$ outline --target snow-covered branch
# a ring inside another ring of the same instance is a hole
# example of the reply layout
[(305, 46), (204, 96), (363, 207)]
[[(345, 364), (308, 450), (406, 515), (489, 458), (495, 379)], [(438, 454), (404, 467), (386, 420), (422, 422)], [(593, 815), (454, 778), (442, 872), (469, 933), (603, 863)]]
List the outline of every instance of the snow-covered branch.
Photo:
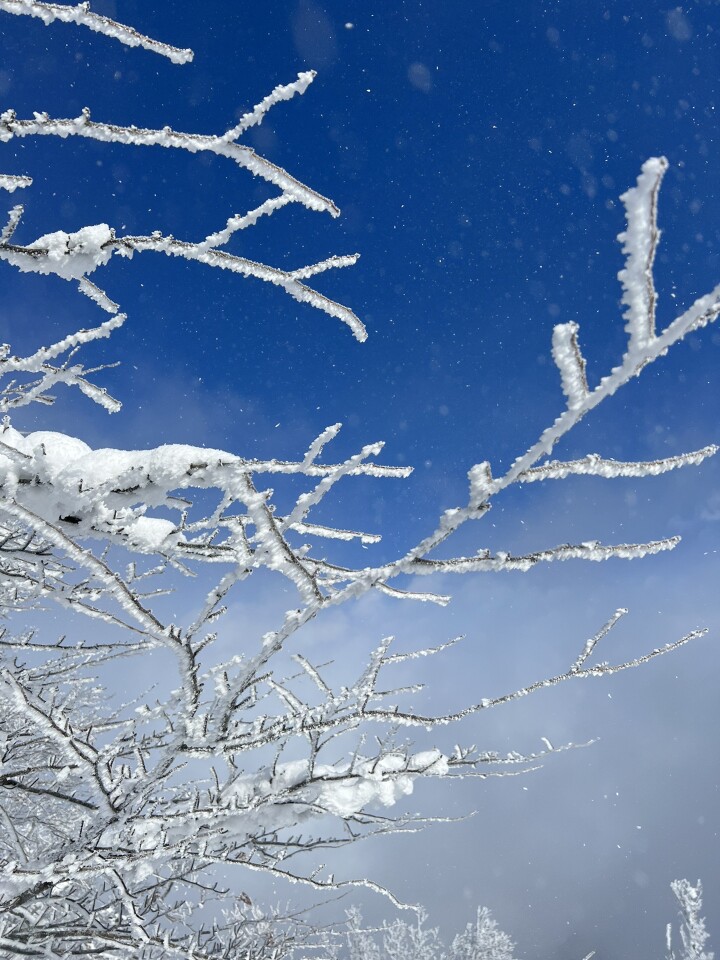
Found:
[[(340, 268), (354, 265), (360, 255), (335, 257), (317, 264), (291, 271), (285, 271), (228, 253), (210, 245), (216, 240), (218, 244), (226, 242), (234, 231), (255, 222), (251, 215), (233, 218), (226, 229), (210, 236), (201, 243), (191, 243), (160, 235), (119, 237), (105, 224), (84, 228), (73, 235), (60, 231), (40, 238), (26, 247), (0, 241), (0, 259), (17, 267), (20, 271), (56, 275), (67, 280), (80, 280), (80, 290), (108, 312), (115, 312), (118, 308), (105, 293), (87, 279), (88, 275), (108, 263), (114, 252), (131, 258), (134, 253), (151, 251), (198, 262), (213, 267), (256, 278), (280, 287), (297, 301), (306, 303), (346, 323), (357, 340), (364, 341), (368, 335), (361, 320), (349, 309), (304, 284), (300, 281), (331, 268)], [(15, 225), (12, 221), (12, 235)]]
[(193, 51), (189, 49), (180, 49), (156, 40), (142, 34), (133, 28), (119, 23), (103, 15), (97, 14), (91, 11), (89, 2), (83, 2), (74, 6), (38, 0), (0, 0), (0, 11), (17, 15), (27, 15), (41, 19), (45, 25), (49, 25), (55, 21), (73, 23), (117, 40), (128, 47), (140, 47), (158, 54), (177, 64), (183, 64), (193, 60)]
[(627, 230), (618, 237), (627, 258), (625, 267), (618, 275), (623, 291), (622, 303), (627, 307), (624, 315), (627, 321), (626, 330), (629, 337), (628, 352), (642, 354), (651, 344), (655, 337), (655, 321), (657, 296), (654, 284), (653, 267), (660, 234), (657, 224), (658, 193), (669, 162), (663, 157), (649, 159), (644, 165), (635, 187), (627, 191), (621, 198), (625, 206), (627, 219)]
[(18, 189), (26, 188), (32, 185), (32, 178), (21, 175), (14, 175), (0, 174), (0, 189), (4, 189), (11, 193)]
[(623, 462), (601, 457), (596, 454), (588, 454), (582, 459), (571, 461), (549, 461), (537, 467), (530, 468), (518, 477), (519, 482), (526, 483), (548, 479), (562, 479), (571, 475), (581, 475), (598, 476), (610, 479), (627, 477), (640, 478), (659, 475), (686, 466), (697, 466), (707, 458), (716, 454), (719, 448), (715, 445), (709, 445), (699, 450), (658, 460), (637, 462)]
[[(305, 91), (315, 74), (303, 72), (294, 83), (278, 87), (235, 127), (218, 137), (179, 133), (168, 127), (152, 130), (93, 122), (87, 108), (75, 120), (53, 120), (44, 114), (36, 114), (32, 121), (17, 120), (13, 111), (7, 111), (0, 116), (0, 142), (26, 136), (49, 135), (62, 137), (77, 136), (108, 142), (181, 149), (193, 153), (208, 152), (227, 157), (280, 189), (281, 193), (245, 214), (235, 214), (227, 220), (225, 227), (210, 234), (199, 242), (180, 240), (157, 231), (148, 236), (120, 236), (107, 224), (87, 226), (76, 232), (55, 231), (24, 245), (12, 242), (24, 208), (14, 207), (0, 239), (0, 257), (21, 271), (56, 275), (63, 279), (79, 281), (79, 290), (108, 312), (115, 313), (119, 307), (88, 276), (108, 263), (115, 252), (130, 258), (136, 253), (150, 251), (194, 261), (216, 268), (263, 280), (281, 288), (292, 297), (340, 320), (348, 326), (357, 340), (365, 341), (367, 333), (362, 321), (347, 307), (327, 297), (303, 282), (327, 270), (353, 266), (359, 255), (332, 256), (319, 262), (286, 271), (220, 249), (238, 232), (257, 224), (260, 219), (295, 201), (309, 209), (339, 215), (339, 211), (332, 202), (290, 176), (287, 172), (260, 157), (250, 148), (236, 142), (238, 135), (260, 121), (273, 105)], [(0, 184), (9, 190), (28, 185), (24, 178), (5, 176)]]
[[(483, 518), (493, 498), (515, 483), (579, 473), (594, 474), (611, 478), (626, 476), (643, 477), (656, 475), (681, 466), (697, 465), (718, 451), (714, 444), (699, 451), (644, 463), (622, 464), (590, 454), (581, 460), (564, 463), (542, 460), (589, 413), (690, 333), (716, 320), (720, 312), (720, 285), (702, 297), (658, 334), (654, 335), (655, 296), (647, 291), (653, 286), (651, 270), (658, 238), (657, 225), (657, 194), (667, 163), (664, 158), (652, 158), (643, 165), (637, 186), (624, 195), (629, 230), (620, 235), (628, 265), (619, 275), (624, 291), (633, 291), (632, 321), (628, 323), (628, 348), (620, 364), (614, 368), (592, 389), (587, 385), (584, 360), (578, 346), (578, 323), (562, 324), (554, 329), (553, 354), (567, 401), (566, 408), (525, 453), (518, 457), (504, 475), (493, 478), (490, 464), (484, 461), (469, 470), (470, 490), (467, 504), (444, 511), (437, 528), (397, 561), (375, 569), (367, 568), (355, 583), (355, 590), (360, 591), (402, 574), (427, 572), (428, 568), (425, 558), (469, 521)], [(647, 552), (673, 547), (678, 541), (668, 540), (660, 544), (619, 547), (617, 552), (594, 544), (584, 552), (588, 559), (602, 559), (612, 556), (638, 556), (648, 546)], [(434, 561), (436, 570), (444, 572), (481, 569), (490, 560), (481, 547), (476, 557)], [(521, 558), (520, 569), (529, 569), (530, 558)], [(643, 280), (644, 299), (640, 294), (640, 276)]]
[[(78, 388), (84, 395), (110, 412), (118, 412), (121, 404), (103, 388), (92, 383), (88, 377), (107, 368), (108, 364), (87, 370), (80, 364), (70, 362), (80, 348), (87, 343), (108, 337), (125, 322), (126, 315), (118, 314), (95, 328), (83, 329), (48, 347), (41, 348), (29, 357), (21, 358), (10, 354), (10, 346), (6, 344), (0, 345), (0, 378), (11, 376), (11, 381), (0, 384), (0, 412), (6, 414), (13, 409), (35, 403), (52, 404), (56, 400), (50, 391), (59, 385)], [(58, 365), (52, 363), (64, 355), (68, 355), (64, 362)], [(13, 446), (7, 443), (7, 438), (3, 442), (5, 448)], [(17, 451), (10, 456), (17, 458)], [(18, 373), (23, 379), (16, 379)], [(36, 375), (37, 379), (27, 379)]]
[(270, 109), (277, 103), (290, 100), (297, 95), (303, 95), (316, 76), (315, 71), (306, 71), (299, 74), (296, 80), (289, 84), (279, 85), (249, 112), (243, 115), (237, 125), (231, 128), (223, 135), (223, 139), (230, 142), (236, 139), (252, 127), (260, 124)]
[(116, 143), (135, 146), (156, 146), (187, 151), (194, 154), (206, 152), (233, 160), (236, 164), (272, 184), (292, 199), (312, 210), (329, 213), (336, 218), (341, 213), (332, 201), (303, 184), (281, 168), (258, 155), (252, 148), (228, 138), (231, 132), (236, 138), (235, 127), (220, 136), (178, 132), (167, 126), (161, 129), (149, 129), (92, 121), (89, 108), (85, 108), (79, 116), (71, 119), (55, 119), (44, 113), (35, 113), (33, 119), (19, 120), (12, 109), (0, 114), (0, 142), (8, 142), (15, 137), (39, 136), (76, 137), (109, 143)]
[(687, 879), (672, 881), (671, 888), (680, 907), (680, 937), (682, 948), (680, 953), (676, 954), (672, 946), (672, 925), (668, 924), (666, 935), (667, 947), (667, 960), (713, 960), (714, 954), (706, 950), (706, 944), (709, 937), (705, 925), (705, 920), (699, 915), (702, 908), (702, 885), (699, 880), (694, 887)]

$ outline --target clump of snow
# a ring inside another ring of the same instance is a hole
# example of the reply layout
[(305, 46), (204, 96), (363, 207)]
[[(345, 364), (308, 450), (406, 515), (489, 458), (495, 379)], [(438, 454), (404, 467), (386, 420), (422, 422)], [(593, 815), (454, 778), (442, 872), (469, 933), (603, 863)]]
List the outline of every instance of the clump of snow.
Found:
[(106, 223), (99, 223), (94, 226), (84, 227), (75, 233), (67, 233), (63, 230), (45, 234), (26, 247), (26, 251), (37, 251), (36, 253), (18, 252), (7, 249), (3, 251), (3, 258), (11, 263), (24, 273), (36, 273), (53, 274), (66, 280), (81, 280), (99, 267), (103, 267), (113, 254), (115, 233)]
[(154, 552), (159, 551), (170, 536), (175, 533), (177, 529), (176, 525), (171, 521), (159, 518), (139, 517), (125, 526), (125, 533), (131, 545), (143, 552)]
[(51, 483), (56, 482), (62, 471), (80, 458), (91, 452), (91, 448), (81, 440), (58, 432), (46, 431), (38, 431), (28, 435), (23, 444), (25, 450), (31, 454), (36, 460), (42, 458), (43, 462), (42, 467), (43, 478)]
[(401, 776), (391, 780), (372, 779), (363, 777), (355, 777), (346, 781), (329, 782), (322, 787), (318, 793), (317, 802), (330, 813), (346, 819), (355, 815), (372, 803), (380, 803), (387, 807), (394, 805), (401, 797), (411, 794), (413, 789), (413, 782), (411, 776)]
[(414, 754), (409, 760), (408, 767), (411, 771), (440, 776), (446, 775), (449, 769), (448, 760), (438, 749), (425, 751)]
[(39, 256), (15, 255), (7, 254), (6, 257), (23, 272), (35, 272), (45, 274), (54, 274), (68, 280), (80, 280), (108, 262), (113, 252), (114, 232), (106, 223), (85, 227), (74, 233), (59, 231), (44, 235), (29, 245), (27, 249), (41, 251)]

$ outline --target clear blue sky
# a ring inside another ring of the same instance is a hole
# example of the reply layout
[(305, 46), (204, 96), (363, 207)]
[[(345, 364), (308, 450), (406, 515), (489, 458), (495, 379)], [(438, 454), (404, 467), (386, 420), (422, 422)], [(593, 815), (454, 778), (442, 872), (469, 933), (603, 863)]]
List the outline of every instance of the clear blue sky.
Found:
[[(553, 323), (579, 320), (591, 383), (619, 360), (624, 342), (617, 281), (623, 193), (648, 156), (662, 154), (671, 162), (659, 202), (663, 241), (657, 267), (660, 325), (720, 280), (718, 125), (720, 7), (708, 0), (673, 7), (650, 2), (425, 2), (274, 0), (253, 4), (97, 0), (93, 7), (160, 39), (196, 50), (194, 64), (182, 67), (72, 27), (3, 15), (2, 108), (72, 117), (87, 104), (97, 120), (219, 134), (274, 87), (313, 67), (319, 76), (304, 98), (277, 107), (245, 142), (339, 204), (342, 219), (290, 209), (234, 239), (229, 250), (282, 267), (298, 267), (334, 253), (362, 253), (357, 267), (318, 278), (317, 288), (353, 307), (369, 327), (369, 340), (360, 346), (344, 326), (260, 283), (148, 254), (115, 264), (96, 279), (130, 316), (101, 355), (123, 364), (105, 380), (126, 406), (111, 422), (68, 397), (40, 420), (26, 416), (17, 426), (68, 429), (96, 445), (140, 446), (174, 441), (201, 443), (250, 455), (296, 456), (325, 425), (342, 420), (341, 452), (384, 438), (386, 461), (417, 466), (410, 482), (369, 487), (337, 508), (349, 519), (365, 514), (392, 554), (429, 529), (439, 510), (461, 501), (468, 467), (482, 458), (501, 466), (523, 451), (561, 409), (562, 397), (548, 351)], [(474, 785), (460, 794), (432, 791), (448, 814), (481, 808), (469, 824), (430, 833), (424, 845), (379, 848), (356, 863), (389, 878), (407, 898), (425, 898), (433, 921), (459, 928), (477, 902), (488, 903), (529, 956), (658, 956), (671, 906), (667, 885), (677, 875), (704, 876), (709, 914), (720, 901), (715, 673), (720, 664), (712, 639), (607, 687), (562, 693), (502, 713), (467, 735), (492, 747), (533, 749), (542, 734), (580, 740), (602, 734), (602, 745), (557, 759), (532, 780)], [(718, 466), (638, 485), (592, 481), (508, 496), (480, 541), (467, 537), (463, 546), (546, 547), (570, 539), (634, 540), (683, 533), (682, 553), (623, 566), (557, 568), (488, 584), (451, 584), (459, 597), (447, 617), (372, 609), (359, 616), (367, 644), (390, 632), (424, 630), (433, 641), (465, 631), (468, 646), (439, 681), (439, 697), (475, 698), (481, 678), (501, 688), (562, 667), (618, 605), (632, 608), (623, 643), (640, 652), (704, 623), (717, 633)], [(106, 221), (123, 232), (162, 232), (197, 240), (274, 192), (225, 160), (43, 138), (3, 145), (1, 171), (34, 176), (19, 243), (53, 230)], [(650, 459), (719, 441), (718, 329), (692, 337), (570, 438), (562, 453)], [(19, 351), (99, 317), (56, 279), (18, 278), (6, 267), (0, 334)], [(399, 877), (397, 850), (413, 867)]]

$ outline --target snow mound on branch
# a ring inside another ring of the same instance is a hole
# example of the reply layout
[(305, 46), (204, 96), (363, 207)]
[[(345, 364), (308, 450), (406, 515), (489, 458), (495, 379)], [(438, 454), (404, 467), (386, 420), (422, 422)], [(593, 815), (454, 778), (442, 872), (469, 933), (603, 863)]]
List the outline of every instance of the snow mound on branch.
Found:
[(143, 516), (148, 508), (165, 504), (170, 490), (202, 482), (204, 476), (213, 476), (216, 470), (233, 465), (234, 459), (221, 452), (182, 445), (166, 445), (153, 450), (138, 451), (94, 450), (81, 440), (58, 432), (38, 431), (25, 436), (7, 424), (0, 432), (0, 485), (4, 491), (50, 522), (64, 521), (74, 523), (78, 534), (92, 535), (94, 531), (114, 532), (141, 552), (153, 553), (171, 545), (171, 538), (179, 529), (172, 520)]
[(52, 431), (38, 431), (24, 436), (9, 425), (0, 430), (0, 486), (15, 478), (15, 482), (33, 481), (37, 484), (51, 484), (67, 505), (85, 506), (112, 493), (130, 495), (138, 502), (152, 503), (153, 488), (164, 492), (176, 488), (211, 485), (218, 472), (243, 461), (222, 451), (172, 443), (148, 450), (93, 449), (79, 439)]
[[(367, 760), (344, 768), (328, 765), (315, 765), (311, 771), (307, 760), (299, 760), (240, 776), (224, 788), (221, 805), (214, 812), (214, 822), (233, 832), (235, 839), (272, 831), (294, 828), (300, 824), (331, 814), (347, 820), (360, 815), (375, 804), (390, 807), (403, 797), (412, 793), (417, 771), (409, 769), (408, 762), (418, 766), (416, 757), (401, 759), (401, 755), (392, 754), (373, 760)], [(115, 823), (107, 827), (102, 836), (102, 846), (128, 845), (149, 854), (166, 843), (181, 843), (198, 834), (208, 824), (206, 815), (189, 811), (176, 821), (152, 815), (126, 824)], [(444, 759), (438, 751), (428, 751), (438, 760)]]
[(68, 280), (80, 280), (108, 262), (113, 252), (114, 232), (106, 223), (85, 227), (74, 233), (59, 231), (42, 236), (28, 246), (29, 250), (43, 251), (44, 255), (28, 257), (26, 256), (8, 257), (21, 271), (57, 275)]
[(370, 778), (358, 776), (346, 782), (330, 782), (318, 791), (317, 802), (324, 810), (339, 817), (346, 819), (359, 813), (371, 804), (379, 803), (386, 807), (393, 806), (401, 797), (411, 794), (413, 790), (413, 782), (410, 776), (400, 776), (391, 780)]
[[(91, 448), (81, 440), (61, 433), (49, 431), (40, 431), (30, 434), (24, 438), (23, 449), (32, 456), (35, 463), (42, 462), (42, 471), (43, 479), (54, 484), (64, 469), (82, 457), (91, 452)], [(11, 442), (4, 436), (5, 443)], [(17, 449), (21, 449), (16, 444), (12, 444)]]
[[(152, 450), (129, 451), (110, 449), (92, 450), (80, 441), (74, 441), (79, 455), (65, 459), (71, 448), (57, 449), (62, 459), (62, 467), (56, 478), (68, 492), (80, 484), (89, 490), (101, 488), (125, 491), (143, 491), (141, 499), (147, 500), (150, 486), (165, 490), (194, 485), (213, 474), (216, 468), (240, 461), (220, 451), (177, 444), (162, 445)], [(26, 440), (31, 441), (38, 435), (32, 433)]]
[[(4, 475), (5, 469), (11, 464), (24, 457), (28, 457), (32, 454), (26, 439), (21, 433), (6, 423), (0, 430), (0, 437), (3, 447), (0, 447), (0, 469), (2, 469)], [(16, 451), (20, 454), (19, 458), (14, 457), (11, 451)], [(4, 448), (10, 448), (6, 454)]]
[(137, 517), (125, 526), (125, 533), (131, 545), (140, 551), (153, 553), (159, 552), (170, 536), (177, 532), (177, 525), (171, 521), (159, 518)]
[(416, 753), (409, 758), (408, 769), (414, 772), (418, 772), (440, 776), (446, 775), (449, 771), (448, 759), (438, 749), (434, 749)]

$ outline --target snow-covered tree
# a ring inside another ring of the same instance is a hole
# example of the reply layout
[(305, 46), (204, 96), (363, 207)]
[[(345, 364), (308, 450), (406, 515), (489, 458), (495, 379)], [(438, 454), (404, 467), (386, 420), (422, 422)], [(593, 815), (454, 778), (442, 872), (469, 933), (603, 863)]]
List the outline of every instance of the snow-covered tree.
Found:
[[(362, 914), (357, 910), (350, 910), (345, 935), (346, 951), (349, 960), (512, 960), (516, 945), (506, 933), (502, 931), (487, 908), (481, 906), (477, 911), (475, 923), (468, 924), (464, 930), (453, 938), (448, 949), (444, 945), (438, 929), (426, 927), (427, 915), (421, 911), (412, 923), (399, 918), (378, 928), (367, 927), (363, 922)], [(676, 953), (672, 945), (672, 924), (668, 924), (666, 930), (667, 960), (713, 960), (714, 954), (705, 949), (709, 936), (700, 913), (703, 906), (701, 881), (694, 886), (688, 880), (675, 880), (670, 885), (679, 906), (681, 953)], [(594, 950), (583, 959), (590, 960), (595, 956)]]
[(351, 911), (348, 920), (346, 936), (348, 960), (513, 960), (515, 945), (509, 936), (501, 930), (488, 909), (481, 906), (477, 911), (475, 922), (467, 925), (465, 929), (454, 937), (447, 948), (443, 943), (438, 929), (425, 926), (426, 916), (422, 911), (412, 923), (399, 918), (377, 930), (364, 926), (361, 913), (356, 910)]
[[(374, 591), (405, 601), (445, 604), (450, 598), (416, 586), (420, 576), (526, 571), (538, 564), (573, 559), (635, 558), (675, 548), (678, 538), (606, 545), (596, 541), (555, 545), (521, 556), (479, 548), (470, 555), (452, 553), (452, 534), (486, 515), (493, 501), (515, 484), (548, 482), (574, 475), (644, 477), (699, 464), (718, 449), (713, 446), (651, 462), (620, 462), (592, 453), (571, 461), (550, 459), (554, 447), (581, 419), (690, 333), (714, 321), (720, 312), (720, 286), (657, 331), (652, 267), (658, 242), (657, 200), (667, 161), (655, 157), (644, 164), (636, 186), (623, 195), (628, 226), (620, 238), (627, 261), (620, 274), (628, 343), (621, 361), (594, 385), (587, 382), (577, 323), (559, 324), (553, 334), (552, 352), (566, 400), (564, 411), (506, 471), (495, 476), (486, 461), (470, 467), (467, 500), (443, 514), (422, 540), (393, 560), (368, 564), (364, 551), (354, 566), (332, 556), (333, 541), (373, 547), (377, 533), (316, 523), (312, 513), (340, 481), (402, 479), (409, 470), (378, 463), (383, 444), (370, 443), (343, 460), (325, 454), (341, 425), (328, 426), (295, 460), (258, 460), (204, 447), (167, 445), (148, 450), (95, 449), (68, 433), (15, 430), (9, 416), (18, 407), (52, 402), (58, 386), (74, 387), (112, 413), (120, 405), (77, 358), (82, 346), (110, 336), (127, 318), (96, 279), (112, 257), (152, 252), (188, 259), (277, 285), (291, 297), (346, 324), (359, 342), (367, 336), (359, 317), (306, 283), (328, 269), (352, 265), (356, 256), (335, 256), (288, 272), (223, 251), (231, 236), (292, 203), (337, 216), (334, 204), (239, 141), (276, 104), (306, 91), (312, 72), (276, 90), (217, 137), (92, 120), (88, 109), (74, 118), (0, 116), (0, 142), (28, 136), (79, 137), (120, 144), (212, 153), (271, 183), (278, 195), (196, 242), (158, 232), (133, 237), (103, 223), (22, 240), (22, 206), (12, 207), (0, 243), (0, 257), (8, 266), (74, 283), (108, 318), (21, 358), (5, 347), (0, 357), (2, 428), (0, 439), (0, 592), (9, 625), (0, 639), (3, 753), (0, 759), (0, 952), (4, 956), (75, 956), (231, 958), (248, 951), (276, 955), (290, 948), (255, 936), (259, 921), (238, 894), (249, 871), (285, 878), (324, 892), (362, 885), (395, 898), (370, 880), (334, 876), (302, 856), (409, 826), (411, 817), (386, 813), (424, 779), (481, 776), (525, 768), (555, 749), (549, 742), (539, 754), (500, 754), (463, 745), (443, 754), (433, 743), (433, 730), (561, 682), (606, 675), (645, 663), (701, 635), (696, 630), (622, 663), (598, 662), (595, 649), (627, 611), (614, 611), (563, 672), (437, 715), (412, 709), (417, 687), (393, 683), (394, 666), (441, 653), (446, 647), (395, 653), (390, 638), (375, 638), (360, 674), (338, 676), (303, 649), (303, 628), (325, 612)], [(72, 22), (183, 63), (191, 56), (88, 10), (32, 0), (0, 0), (4, 12)], [(275, 628), (249, 636), (241, 612), (244, 586), (263, 567), (285, 580), (295, 599)], [(512, 946), (484, 914), (455, 944), (457, 957), (483, 957), (479, 938), (497, 934), (492, 957), (510, 956)], [(206, 588), (200, 605), (186, 616), (166, 601), (183, 577), (199, 575)], [(59, 639), (31, 626), (52, 603), (75, 617), (71, 631)], [(122, 704), (113, 695), (113, 671), (120, 659), (134, 661), (137, 686)], [(0, 178), (0, 187), (11, 192), (32, 185), (26, 171), (9, 171)], [(231, 656), (219, 653), (218, 630), (235, 645)], [(404, 737), (412, 731), (425, 738), (418, 747)], [(148, 690), (148, 675), (168, 678)]]
[(450, 952), (450, 960), (513, 960), (514, 944), (510, 937), (501, 930), (488, 909), (483, 907), (478, 909), (475, 922), (467, 925), (466, 929), (453, 939)]

